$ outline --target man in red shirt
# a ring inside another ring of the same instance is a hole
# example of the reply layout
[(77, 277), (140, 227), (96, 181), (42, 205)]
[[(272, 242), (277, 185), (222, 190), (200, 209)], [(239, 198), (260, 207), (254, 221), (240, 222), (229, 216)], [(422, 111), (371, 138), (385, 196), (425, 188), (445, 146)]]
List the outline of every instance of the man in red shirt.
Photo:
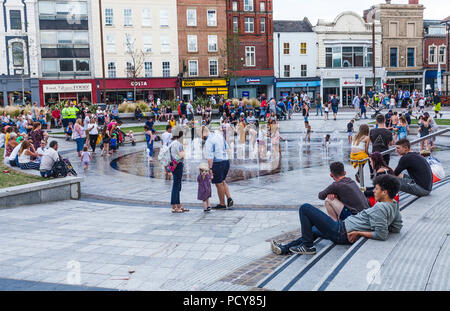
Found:
[(61, 112), (57, 106), (55, 106), (55, 107), (51, 114), (54, 121), (55, 127), (61, 127), (62, 125), (61, 116)]

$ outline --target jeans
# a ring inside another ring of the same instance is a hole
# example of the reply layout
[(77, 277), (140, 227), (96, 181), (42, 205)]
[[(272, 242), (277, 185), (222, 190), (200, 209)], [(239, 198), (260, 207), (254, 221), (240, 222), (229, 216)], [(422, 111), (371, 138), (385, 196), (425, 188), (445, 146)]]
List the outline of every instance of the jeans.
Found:
[(336, 222), (330, 217), (320, 210), (309, 204), (305, 204), (300, 207), (299, 212), (302, 233), (302, 237), (283, 246), (283, 251), (287, 251), (291, 247), (303, 244), (308, 247), (312, 247), (314, 240), (320, 237), (330, 240), (337, 244), (351, 244), (348, 240), (344, 222), (340, 220)]
[(177, 165), (176, 169), (172, 172), (173, 178), (173, 184), (171, 196), (171, 205), (180, 204), (180, 194), (182, 187), (183, 164), (182, 162)]
[(85, 138), (77, 138), (76, 140), (77, 148), (77, 152), (81, 152), (83, 149), (85, 142)]
[(401, 181), (400, 190), (406, 193), (412, 194), (412, 195), (420, 197), (427, 196), (432, 192), (430, 191), (429, 191), (416, 184), (415, 181), (405, 174), (403, 178), (399, 181)]
[(322, 105), (318, 104), (317, 104), (316, 107), (316, 115), (320, 114), (319, 113), (319, 109), (322, 117), (323, 114), (322, 107)]
[(45, 178), (49, 178), (53, 176), (53, 171), (51, 170), (47, 170), (49, 171), (40, 171), (41, 176)]
[(153, 155), (154, 148), (153, 147), (153, 142), (154, 142), (152, 139), (151, 143), (147, 143), (147, 147), (149, 150), (149, 156), (152, 157)]

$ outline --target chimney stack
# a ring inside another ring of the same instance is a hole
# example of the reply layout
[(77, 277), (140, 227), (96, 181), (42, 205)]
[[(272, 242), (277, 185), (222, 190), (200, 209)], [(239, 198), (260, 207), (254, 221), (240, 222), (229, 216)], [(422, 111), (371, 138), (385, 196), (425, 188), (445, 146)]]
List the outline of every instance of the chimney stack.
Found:
[(419, 0), (409, 0), (409, 4), (414, 4), (415, 5), (419, 4)]

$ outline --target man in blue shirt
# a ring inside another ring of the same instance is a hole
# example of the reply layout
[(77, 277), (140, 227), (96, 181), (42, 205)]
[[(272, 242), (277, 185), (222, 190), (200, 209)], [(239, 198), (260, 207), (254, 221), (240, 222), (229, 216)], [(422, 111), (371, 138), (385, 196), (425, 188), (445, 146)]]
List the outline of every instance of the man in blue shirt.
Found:
[[(206, 140), (205, 149), (206, 150), (209, 168), (209, 173), (212, 179), (212, 183), (216, 185), (220, 204), (213, 208), (218, 209), (225, 209), (234, 205), (230, 193), (229, 188), (225, 180), (229, 171), (230, 163), (228, 156), (228, 146), (223, 136), (219, 133), (211, 133), (207, 127), (203, 126), (201, 130), (201, 135), (204, 140)], [(227, 198), (227, 206), (225, 206), (225, 195)]]
[(331, 102), (332, 110), (334, 115), (334, 119), (336, 122), (336, 119), (338, 111), (339, 105), (339, 101), (336, 97), (336, 95), (333, 95), (333, 99), (332, 97)]

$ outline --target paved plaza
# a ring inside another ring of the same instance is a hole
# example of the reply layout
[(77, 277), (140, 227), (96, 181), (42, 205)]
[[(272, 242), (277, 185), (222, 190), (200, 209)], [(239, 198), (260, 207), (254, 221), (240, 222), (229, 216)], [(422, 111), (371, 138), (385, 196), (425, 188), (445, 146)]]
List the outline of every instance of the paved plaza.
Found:
[[(269, 243), (270, 239), (289, 240), (299, 235), (298, 206), (307, 201), (323, 209), (323, 202), (318, 200), (317, 193), (331, 183), (327, 164), (337, 155), (304, 152), (295, 159), (288, 158), (282, 161), (310, 161), (304, 168), (230, 183), (230, 188), (235, 204), (234, 209), (204, 213), (200, 202), (196, 200), (198, 185), (194, 182), (183, 182), (181, 201), (192, 210), (188, 213), (172, 214), (169, 207), (171, 181), (130, 174), (111, 168), (111, 161), (119, 157), (144, 152), (144, 144), (122, 147), (118, 155), (110, 158), (95, 156), (89, 171), (83, 171), (74, 151), (75, 144), (60, 140), (62, 154), (70, 159), (84, 180), (81, 186), (82, 198), (78, 201), (64, 201), (47, 204), (23, 206), (0, 210), (0, 290), (47, 290), (51, 289), (70, 290), (255, 290), (260, 282), (288, 260), (290, 256), (277, 256), (272, 254)], [(325, 121), (320, 117), (311, 116), (312, 138), (320, 139), (327, 133), (338, 139), (346, 139), (345, 129), (352, 113), (341, 113), (338, 121)], [(281, 122), (281, 134), (298, 140), (304, 133), (303, 119), (297, 114), (293, 120)], [(435, 153), (449, 171), (450, 157), (448, 150), (450, 139), (440, 138), (437, 143), (444, 151)], [(347, 161), (348, 145), (343, 144), (341, 157), (351, 178), (356, 172)], [(212, 203), (216, 203), (216, 190), (213, 189)], [(392, 166), (396, 165), (398, 158), (393, 157)], [(355, 128), (364, 121), (358, 121)]]

